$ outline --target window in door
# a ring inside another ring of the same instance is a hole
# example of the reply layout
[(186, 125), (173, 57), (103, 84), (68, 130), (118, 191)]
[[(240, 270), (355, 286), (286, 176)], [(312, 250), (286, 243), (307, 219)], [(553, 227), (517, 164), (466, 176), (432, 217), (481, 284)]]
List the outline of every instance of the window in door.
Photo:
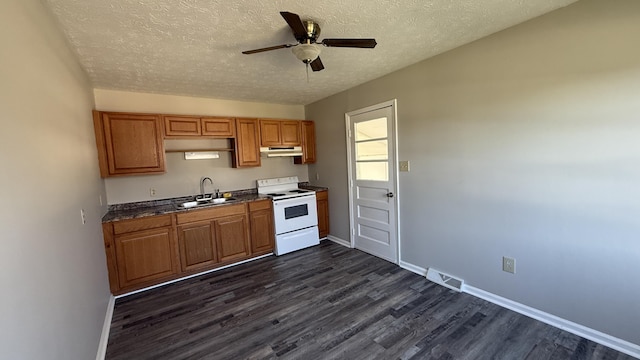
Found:
[(355, 124), (355, 142), (356, 180), (388, 181), (389, 172), (388, 165), (388, 146), (387, 117), (356, 123)]

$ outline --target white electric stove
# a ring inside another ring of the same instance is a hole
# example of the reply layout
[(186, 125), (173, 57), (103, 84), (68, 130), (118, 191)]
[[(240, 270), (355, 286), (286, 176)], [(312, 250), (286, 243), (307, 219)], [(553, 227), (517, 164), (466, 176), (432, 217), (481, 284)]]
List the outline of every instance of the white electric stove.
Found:
[(258, 193), (271, 197), (273, 202), (276, 243), (275, 255), (281, 255), (319, 244), (315, 190), (301, 189), (297, 186), (299, 181), (297, 176), (288, 177), (257, 180)]

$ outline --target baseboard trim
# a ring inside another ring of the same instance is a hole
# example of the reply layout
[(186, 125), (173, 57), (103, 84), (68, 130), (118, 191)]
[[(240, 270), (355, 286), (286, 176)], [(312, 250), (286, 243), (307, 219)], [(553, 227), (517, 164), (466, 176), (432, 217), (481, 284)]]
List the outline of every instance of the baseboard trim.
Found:
[(350, 241), (347, 241), (336, 237), (331, 235), (328, 235), (327, 238), (329, 240), (343, 246), (350, 248), (352, 248)]
[(640, 346), (593, 329), (542, 311), (528, 306), (502, 297), (472, 286), (465, 285), (462, 291), (469, 294), (488, 301), (550, 325), (598, 343), (634, 357), (640, 358)]
[(259, 256), (241, 261), (237, 262), (224, 266), (201, 272), (187, 276), (168, 281), (126, 293), (115, 296), (116, 299), (124, 297), (142, 292), (163, 286), (174, 283), (186, 280), (195, 277), (232, 267), (267, 257), (274, 256), (273, 252), (268, 254)]
[(108, 341), (113, 314), (115, 302), (115, 297), (111, 294), (107, 306), (105, 318), (103, 325), (102, 333), (99, 341), (97, 355), (95, 360), (103, 360), (105, 359)]
[(399, 265), (402, 268), (412, 272), (421, 276), (425, 276), (426, 278), (427, 269), (423, 268), (407, 262), (400, 260)]
[[(560, 329), (564, 330), (626, 354), (640, 359), (640, 346), (573, 322), (514, 301), (502, 297), (464, 283), (461, 291), (485, 300), (497, 305), (514, 311)], [(427, 269), (401, 260), (399, 264), (402, 268), (422, 276), (426, 276)]]

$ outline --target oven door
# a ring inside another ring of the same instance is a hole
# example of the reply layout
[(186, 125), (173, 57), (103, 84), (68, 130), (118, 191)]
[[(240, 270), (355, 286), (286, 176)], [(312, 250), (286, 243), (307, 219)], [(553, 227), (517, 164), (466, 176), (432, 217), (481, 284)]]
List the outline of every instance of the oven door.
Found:
[(316, 197), (314, 193), (313, 195), (309, 195), (273, 201), (275, 229), (276, 234), (281, 234), (318, 225), (317, 224), (317, 218)]

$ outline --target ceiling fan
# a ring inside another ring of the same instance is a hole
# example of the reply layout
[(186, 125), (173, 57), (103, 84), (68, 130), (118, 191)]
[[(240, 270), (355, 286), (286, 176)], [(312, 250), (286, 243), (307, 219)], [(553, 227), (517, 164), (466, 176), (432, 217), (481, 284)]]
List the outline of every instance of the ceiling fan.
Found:
[(291, 48), (296, 57), (308, 66), (311, 66), (313, 71), (319, 71), (325, 69), (319, 56), (320, 52), (319, 44), (329, 47), (373, 48), (377, 45), (375, 39), (371, 38), (362, 39), (344, 38), (324, 39), (320, 42), (316, 42), (321, 30), (318, 24), (312, 21), (302, 21), (297, 14), (289, 12), (280, 12), (281, 15), (291, 28), (294, 36), (298, 42), (297, 44), (286, 44), (251, 50), (241, 52), (244, 54), (252, 54), (284, 48)]

